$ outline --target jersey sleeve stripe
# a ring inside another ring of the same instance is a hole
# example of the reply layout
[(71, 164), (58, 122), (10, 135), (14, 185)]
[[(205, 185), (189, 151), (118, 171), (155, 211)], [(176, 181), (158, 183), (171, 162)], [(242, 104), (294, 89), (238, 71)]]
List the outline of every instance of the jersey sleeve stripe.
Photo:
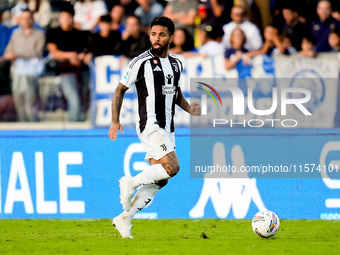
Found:
[(129, 67), (131, 70), (135, 64), (140, 60), (151, 56), (152, 58), (151, 52), (150, 54), (150, 50), (149, 50), (145, 52), (136, 57), (130, 62)]

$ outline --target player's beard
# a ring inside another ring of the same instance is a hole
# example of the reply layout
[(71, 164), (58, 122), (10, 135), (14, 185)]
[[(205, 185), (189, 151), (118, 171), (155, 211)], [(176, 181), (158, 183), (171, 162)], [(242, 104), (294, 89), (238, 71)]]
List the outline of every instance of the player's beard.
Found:
[(160, 56), (166, 51), (168, 50), (168, 48), (169, 44), (167, 44), (163, 46), (159, 45), (161, 44), (156, 44), (161, 46), (157, 49), (154, 48), (155, 43), (154, 45), (153, 43), (152, 47), (152, 51), (155, 55)]

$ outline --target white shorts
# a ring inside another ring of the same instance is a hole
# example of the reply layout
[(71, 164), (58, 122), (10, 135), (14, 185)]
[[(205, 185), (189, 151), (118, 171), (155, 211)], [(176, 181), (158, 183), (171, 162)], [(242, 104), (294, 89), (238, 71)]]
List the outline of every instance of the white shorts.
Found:
[(150, 162), (151, 157), (152, 158), (156, 160), (160, 159), (167, 154), (175, 150), (175, 137), (174, 132), (168, 132), (165, 130), (161, 128), (156, 128), (158, 129), (151, 129), (153, 130), (146, 129), (141, 133), (137, 134), (146, 151), (145, 161)]

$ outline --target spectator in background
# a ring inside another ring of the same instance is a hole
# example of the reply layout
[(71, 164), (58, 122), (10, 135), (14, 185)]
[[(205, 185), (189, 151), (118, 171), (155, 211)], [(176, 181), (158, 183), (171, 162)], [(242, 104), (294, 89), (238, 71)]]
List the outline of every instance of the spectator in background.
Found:
[(282, 35), (283, 36), (279, 36), (280, 40), (283, 45), (284, 48), (287, 53), (286, 55), (290, 55), (294, 54), (298, 52), (293, 45), (291, 40), (288, 36)]
[(317, 44), (317, 40), (314, 36), (310, 35), (306, 35), (302, 40), (301, 49), (301, 51), (299, 51), (299, 54), (303, 56), (311, 57), (315, 57), (317, 53), (315, 49)]
[(30, 10), (26, 9), (21, 13), (19, 23), (20, 29), (15, 30), (5, 50), (5, 58), (14, 62), (12, 87), (12, 91), (16, 109), (18, 115), (19, 121), (38, 121), (39, 119), (37, 106), (37, 102), (39, 91), (39, 86), (38, 79), (42, 72), (42, 67), (43, 61), (38, 59), (42, 57), (45, 43), (45, 36), (43, 32), (33, 27), (33, 16)]
[(194, 49), (190, 51), (184, 51), (182, 52), (183, 56), (188, 57), (193, 57), (198, 56), (206, 58), (207, 57), (212, 57), (223, 56), (224, 54), (224, 45), (222, 44), (223, 30), (221, 26), (217, 25), (213, 26), (205, 24), (202, 24), (200, 28), (199, 37), (201, 38), (199, 38), (202, 43), (202, 45), (196, 49)]
[(270, 10), (270, 0), (251, 0), (253, 1), (245, 0), (237, 0), (238, 4), (244, 6), (246, 16), (251, 17), (251, 21), (261, 30), (259, 31), (263, 31), (265, 27), (271, 24), (272, 24), (272, 16)]
[(13, 99), (11, 94), (10, 79), (10, 61), (4, 59), (3, 55), (6, 47), (8, 43), (9, 36), (9, 32), (6, 26), (2, 25), (2, 13), (0, 9), (0, 121), (12, 121), (16, 120), (15, 109)]
[(245, 48), (246, 41), (247, 39), (245, 34), (241, 28), (237, 27), (232, 32), (230, 36), (230, 45), (225, 51), (225, 67), (228, 71), (229, 70), (236, 67), (236, 65), (241, 64), (243, 63), (242, 59), (245, 59), (244, 64), (248, 66), (248, 58), (245, 54), (249, 51)]
[(112, 19), (111, 24), (111, 30), (116, 30), (120, 32), (121, 35), (125, 28), (122, 24), (123, 19), (125, 15), (125, 10), (123, 6), (121, 5), (115, 5), (111, 10), (110, 14)]
[(278, 30), (275, 28), (271, 26), (267, 26), (264, 31), (264, 35), (265, 41), (261, 51), (262, 54), (273, 55), (282, 54), (286, 55), (290, 55), (296, 53), (296, 48), (292, 47), (292, 43), (288, 37), (279, 36), (278, 34)]
[(232, 9), (231, 13), (231, 17), (232, 21), (227, 24), (223, 26), (224, 33), (223, 42), (226, 48), (230, 48), (231, 46), (230, 42), (231, 36), (232, 31), (237, 27), (240, 27), (244, 33), (246, 37), (246, 42), (244, 46), (244, 48), (248, 50), (248, 51), (252, 51), (257, 50), (261, 48), (263, 43), (261, 34), (258, 28), (252, 23), (246, 19), (244, 8), (241, 6), (234, 6)]
[(302, 38), (308, 34), (309, 32), (308, 27), (307, 25), (300, 22), (300, 17), (296, 5), (290, 3), (283, 7), (282, 12), (285, 23), (282, 30), (282, 34), (289, 37), (292, 43), (292, 44), (297, 51), (301, 50), (301, 46)]
[(140, 19), (136, 16), (132, 15), (127, 18), (126, 27), (127, 28), (123, 31), (122, 36), (124, 51), (124, 55), (128, 57), (129, 58), (133, 58), (137, 56), (145, 51), (151, 47), (149, 37), (143, 30)]
[(143, 27), (148, 31), (149, 25), (152, 20), (156, 17), (162, 15), (163, 11), (163, 5), (162, 5), (158, 2), (154, 0), (137, 0), (138, 4), (139, 2), (139, 7), (137, 7), (134, 13), (134, 14), (140, 18)]
[[(28, 5), (27, 4), (22, 2), (23, 3), (18, 3), (16, 6), (11, 9), (12, 19), (12, 27), (10, 27), (9, 32), (9, 37), (10, 39), (14, 31), (19, 27), (20, 18), (22, 11), (28, 9)], [(45, 30), (38, 24), (34, 21), (33, 26), (35, 29), (39, 29), (43, 31)]]
[(100, 17), (99, 28), (99, 32), (92, 35), (90, 40), (91, 42), (92, 48), (92, 52), (94, 57), (106, 55), (121, 55), (123, 54), (122, 47), (122, 42), (120, 33), (116, 30), (111, 30), (111, 22), (112, 20), (110, 15), (105, 15)]
[(335, 29), (330, 32), (329, 37), (329, 45), (331, 46), (332, 50), (332, 52), (340, 52), (340, 29), (338, 28), (339, 29)]
[(272, 7), (274, 8), (272, 17), (273, 19), (272, 26), (278, 29), (280, 35), (281, 33), (282, 35), (283, 26), (284, 28), (285, 21), (283, 17), (282, 10), (285, 5), (285, 4), (287, 0), (274, 0), (276, 1), (274, 6)]
[(317, 6), (317, 14), (319, 18), (319, 21), (313, 22), (311, 26), (311, 35), (313, 35), (316, 39), (317, 37), (316, 51), (319, 52), (326, 52), (331, 50), (331, 48), (328, 42), (328, 40), (329, 34), (331, 30), (340, 27), (340, 22), (331, 17), (332, 11), (332, 9), (331, 2), (327, 0), (320, 0)]
[[(276, 16), (275, 13), (279, 10), (281, 10), (288, 5), (293, 5), (294, 8), (297, 8), (299, 15), (300, 22), (309, 26), (314, 21), (318, 20), (318, 17), (316, 13), (317, 6), (317, 2), (321, 0), (273, 0), (275, 1), (274, 12), (274, 16)], [(281, 33), (280, 27), (278, 27), (279, 29), (279, 33)], [(337, 1), (339, 0), (334, 0)]]
[(11, 21), (12, 27), (16, 27), (15, 28), (19, 27), (18, 23), (19, 25), (20, 16), (23, 10), (26, 10), (28, 7), (29, 6), (25, 3), (17, 3), (11, 10)]
[(200, 31), (200, 38), (202, 42), (202, 46), (201, 46), (197, 49), (198, 53), (204, 56), (214, 57), (219, 56), (223, 56), (224, 52), (224, 47), (222, 43), (222, 38), (224, 33), (222, 27), (223, 26), (216, 25), (214, 26), (202, 24)]
[[(318, 20), (318, 16), (316, 12), (317, 7), (317, 3), (321, 0), (291, 0), (291, 2), (295, 5), (300, 7), (299, 9), (299, 13), (302, 22), (307, 24), (308, 25), (309, 25), (314, 21)], [(288, 0), (281, 0), (279, 1), (285, 2)], [(339, 0), (335, 0), (337, 1)]]
[(81, 30), (94, 31), (97, 25), (98, 25), (100, 16), (107, 14), (108, 12), (105, 2), (101, 0), (77, 0), (74, 6), (75, 15), (74, 16), (75, 28), (79, 29), (77, 30)]
[(2, 13), (0, 9), (0, 62), (3, 56), (4, 51), (8, 43), (9, 39), (9, 31), (7, 27), (3, 25), (2, 24)]
[(169, 18), (175, 22), (176, 29), (183, 28), (185, 28), (190, 34), (193, 39), (194, 37), (194, 32), (195, 18), (197, 14), (198, 1), (194, 0), (174, 0), (170, 2), (168, 2), (168, 3), (164, 10), (163, 15)]
[(128, 17), (129, 16), (133, 15), (133, 14), (135, 10), (139, 5), (138, 5), (137, 1), (133, 0), (118, 0), (120, 5), (122, 5), (124, 8), (125, 15)]
[(234, 1), (226, 0), (209, 0), (205, 2), (206, 14), (205, 18), (202, 23), (204, 22), (204, 23), (212, 26), (217, 25), (224, 26), (222, 25), (226, 24), (231, 21), (230, 15), (232, 7), (233, 7), (234, 3)]
[(183, 28), (180, 28), (175, 30), (173, 38), (173, 42), (170, 44), (170, 48), (169, 52), (173, 54), (181, 54), (183, 53), (191, 50), (194, 49), (194, 41), (193, 39), (187, 30)]
[(49, 25), (52, 12), (50, 3), (46, 0), (21, 0), (17, 3), (23, 3), (27, 4), (28, 8), (29, 9), (30, 9), (33, 14), (34, 21), (40, 26), (40, 27), (45, 28)]
[(68, 104), (68, 121), (77, 121), (81, 120), (81, 96), (86, 89), (88, 84), (82, 80), (83, 71), (87, 69), (87, 64), (91, 61), (92, 55), (89, 51), (90, 46), (86, 32), (77, 30), (74, 26), (73, 20), (74, 12), (73, 7), (69, 4), (65, 4), (62, 8), (59, 17), (60, 27), (47, 31), (47, 47), (52, 57), (56, 60), (57, 72), (60, 73), (61, 81), (61, 88)]

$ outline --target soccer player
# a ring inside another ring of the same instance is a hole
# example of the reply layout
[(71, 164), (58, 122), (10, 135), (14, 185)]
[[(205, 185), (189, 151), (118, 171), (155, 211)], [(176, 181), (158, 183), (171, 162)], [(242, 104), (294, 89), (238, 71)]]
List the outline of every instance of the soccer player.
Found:
[[(133, 238), (131, 235), (131, 220), (136, 213), (144, 208), (147, 204), (151, 202), (156, 193), (167, 184), (168, 179), (176, 175), (180, 168), (177, 156), (175, 150), (174, 119), (175, 107), (176, 104), (191, 115), (199, 116), (201, 113), (201, 108), (198, 102), (195, 102), (190, 105), (184, 97), (181, 91), (180, 84), (180, 79), (183, 68), (182, 63), (174, 56), (168, 53), (170, 43), (172, 42), (175, 28), (173, 21), (166, 17), (160, 16), (153, 19), (150, 25), (151, 29), (150, 36), (151, 48), (135, 58), (129, 63), (128, 68), (117, 87), (114, 94), (112, 104), (112, 123), (109, 132), (109, 136), (112, 141), (116, 140), (119, 129), (123, 134), (123, 128), (119, 121), (119, 117), (124, 94), (128, 88), (135, 84), (138, 97), (138, 106), (139, 120), (136, 126), (138, 137), (145, 148), (147, 153), (145, 158), (151, 165), (145, 170), (134, 177), (123, 177), (119, 180), (120, 184), (120, 197), (124, 211), (118, 216), (114, 218), (112, 222), (123, 238)], [(137, 188), (139, 189), (133, 199), (132, 198)]]

